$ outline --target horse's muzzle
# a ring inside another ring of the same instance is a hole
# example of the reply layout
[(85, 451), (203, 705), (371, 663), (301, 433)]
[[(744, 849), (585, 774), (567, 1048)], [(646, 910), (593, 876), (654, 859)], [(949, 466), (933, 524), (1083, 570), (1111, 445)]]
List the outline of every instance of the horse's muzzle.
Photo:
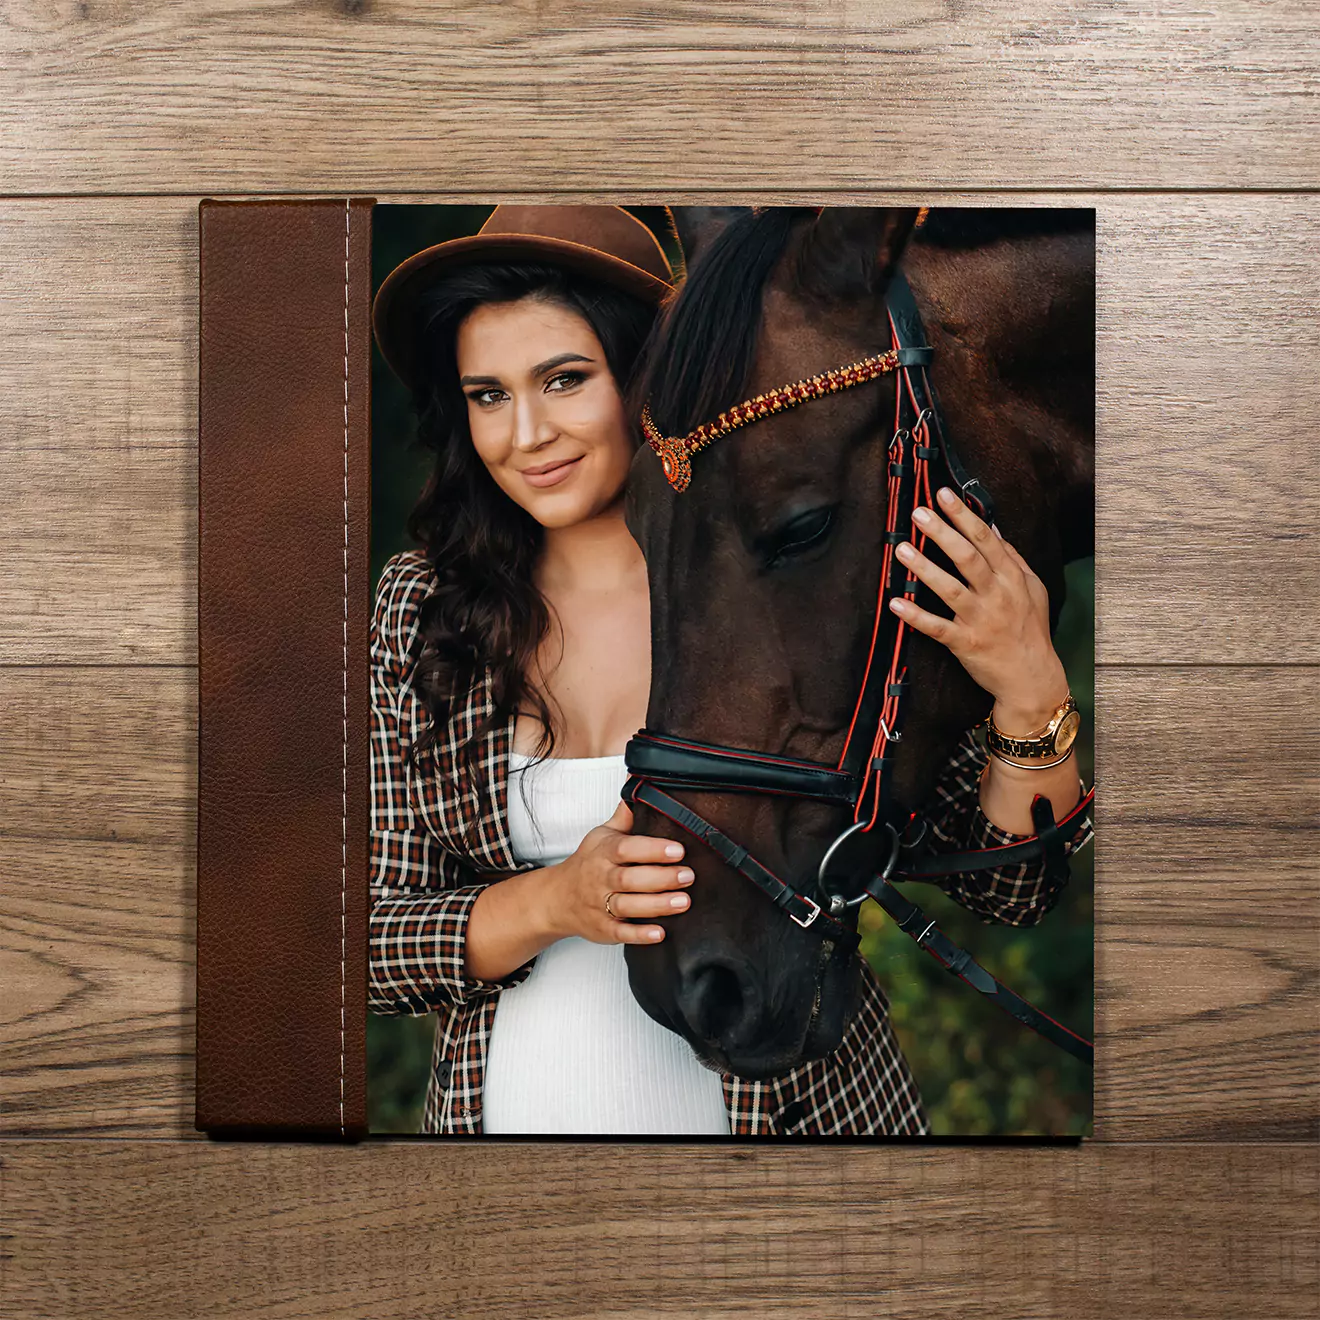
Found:
[(838, 1047), (851, 1017), (855, 998), (855, 959), (831, 957), (827, 948), (812, 985), (800, 987), (801, 993), (785, 993), (786, 987), (779, 984), (772, 995), (761, 972), (738, 954), (714, 951), (692, 958), (680, 972), (675, 1005), (682, 1020), (680, 1031), (706, 1063), (747, 1080), (763, 1080), (784, 1074), (812, 1060), (826, 1056)]

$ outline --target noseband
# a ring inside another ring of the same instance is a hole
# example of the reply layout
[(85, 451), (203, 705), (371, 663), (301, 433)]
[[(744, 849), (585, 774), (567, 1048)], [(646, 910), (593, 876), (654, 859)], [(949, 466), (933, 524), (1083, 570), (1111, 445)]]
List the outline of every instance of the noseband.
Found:
[[(953, 942), (890, 882), (987, 870), (1044, 856), (1047, 876), (1061, 884), (1069, 874), (1064, 844), (1080, 832), (1095, 791), (1092, 787), (1063, 819), (1056, 822), (1049, 799), (1037, 794), (1030, 807), (1036, 833), (1014, 845), (944, 854), (924, 850), (925, 821), (898, 808), (892, 798), (893, 765), (909, 695), (906, 649), (911, 628), (888, 607), (893, 596), (915, 599), (920, 580), (903, 572), (894, 554), (919, 503), (932, 504), (932, 467), (986, 523), (994, 520), (992, 499), (979, 480), (968, 475), (942, 426), (925, 370), (933, 357), (906, 277), (896, 272), (886, 299), (892, 346), (882, 353), (748, 400), (682, 437), (665, 437), (644, 408), (642, 427), (673, 489), (684, 492), (692, 479), (691, 456), (717, 438), (767, 416), (897, 372), (894, 426), (888, 454), (887, 524), (870, 649), (844, 747), (834, 766), (640, 730), (627, 744), (624, 801), (650, 807), (705, 843), (727, 865), (757, 885), (800, 926), (814, 929), (846, 960), (856, 950), (860, 936), (840, 916), (871, 896), (927, 953), (1023, 1023), (1089, 1064), (1093, 1046), (1005, 987)], [(826, 848), (813, 883), (819, 900), (778, 876), (710, 822), (663, 790), (669, 788), (773, 795), (825, 802), (850, 809), (853, 821)], [(914, 531), (916, 549), (924, 550), (926, 535)]]

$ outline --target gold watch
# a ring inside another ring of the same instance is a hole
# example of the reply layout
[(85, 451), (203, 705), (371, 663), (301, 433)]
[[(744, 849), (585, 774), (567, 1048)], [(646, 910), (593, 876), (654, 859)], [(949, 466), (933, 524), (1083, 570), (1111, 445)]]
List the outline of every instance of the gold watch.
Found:
[(1044, 728), (1019, 738), (1007, 736), (994, 725), (993, 714), (986, 721), (986, 739), (989, 750), (1001, 757), (1029, 761), (1060, 760), (1066, 756), (1078, 733), (1081, 719), (1075, 699), (1070, 692), (1065, 700), (1057, 707), (1048, 723)]

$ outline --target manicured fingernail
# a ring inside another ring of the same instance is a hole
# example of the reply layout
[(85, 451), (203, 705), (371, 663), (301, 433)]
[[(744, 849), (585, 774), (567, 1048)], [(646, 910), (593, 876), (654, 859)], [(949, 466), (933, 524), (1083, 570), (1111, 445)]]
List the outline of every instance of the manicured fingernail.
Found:
[(895, 597), (890, 599), (890, 607), (892, 611), (900, 615), (908, 608), (905, 600)]
[(678, 909), (686, 908), (689, 904), (690, 900), (687, 895), (681, 894), (677, 894), (672, 896), (670, 901), (671, 907)]
[(995, 535), (1003, 540), (1002, 533), (997, 525), (992, 523), (991, 525)]
[(678, 883), (685, 885), (690, 884), (694, 881), (694, 873), (691, 869), (683, 868), (677, 874)]
[(931, 515), (929, 511), (924, 508), (920, 508), (915, 509), (912, 516), (914, 521), (923, 525), (930, 521)]
[(652, 941), (657, 941), (663, 938), (664, 933), (662, 928), (648, 928), (647, 933), (647, 938)]
[(908, 542), (902, 542), (896, 547), (896, 552), (899, 558), (906, 561), (913, 555), (913, 548)]
[(945, 504), (951, 506), (957, 503), (957, 498), (954, 492), (948, 487), (941, 487), (938, 492), (938, 498)]
[(677, 843), (669, 843), (665, 849), (665, 856), (672, 858), (681, 858), (684, 850), (682, 845)]

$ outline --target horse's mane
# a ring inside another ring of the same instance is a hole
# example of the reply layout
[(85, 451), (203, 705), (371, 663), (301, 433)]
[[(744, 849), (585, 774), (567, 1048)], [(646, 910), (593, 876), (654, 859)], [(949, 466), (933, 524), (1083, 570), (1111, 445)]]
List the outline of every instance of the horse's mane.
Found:
[(761, 326), (761, 304), (764, 287), (786, 245), (794, 221), (809, 213), (799, 208), (773, 207), (744, 213), (726, 225), (692, 265), (674, 302), (657, 324), (644, 355), (647, 364), (636, 386), (637, 413), (641, 401), (649, 398), (652, 418), (666, 434), (684, 434), (742, 399), (755, 354)]

